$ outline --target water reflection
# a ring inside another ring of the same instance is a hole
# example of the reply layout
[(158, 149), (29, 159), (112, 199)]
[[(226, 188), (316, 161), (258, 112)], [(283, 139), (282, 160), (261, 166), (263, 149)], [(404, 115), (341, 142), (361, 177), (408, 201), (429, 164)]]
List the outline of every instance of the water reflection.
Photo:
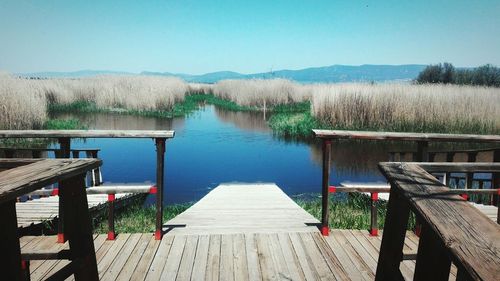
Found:
[[(320, 192), (322, 154), (320, 142), (316, 140), (302, 141), (284, 139), (273, 135), (261, 113), (249, 112), (229, 112), (207, 106), (184, 118), (164, 119), (127, 115), (93, 114), (66, 114), (53, 116), (59, 118), (77, 118), (91, 129), (109, 129), (176, 130), (176, 137), (167, 142), (165, 181), (165, 203), (171, 203), (198, 200), (221, 182), (275, 182), (289, 195)], [(96, 147), (101, 149), (100, 156), (104, 163), (103, 176), (105, 181), (118, 182), (139, 182), (155, 180), (155, 151), (153, 141), (148, 139), (90, 139), (86, 141), (75, 141), (73, 147), (85, 148)], [(364, 141), (343, 140), (332, 143), (332, 173), (331, 184), (337, 185), (342, 181), (365, 182), (386, 182), (376, 166), (379, 161), (388, 161), (388, 151), (416, 150), (415, 144), (402, 142)], [(466, 147), (446, 144), (437, 144), (430, 149), (449, 149)], [(477, 160), (488, 158), (480, 153)], [(457, 154), (455, 161), (460, 161), (462, 156)], [(437, 154), (436, 160), (443, 156)]]
[[(269, 127), (263, 113), (261, 112), (239, 112), (229, 111), (217, 108), (215, 108), (215, 113), (219, 120), (226, 123), (232, 124), (236, 126), (240, 129), (247, 130), (253, 132), (262, 132), (271, 133), (272, 131)], [(267, 119), (270, 117), (268, 113)]]

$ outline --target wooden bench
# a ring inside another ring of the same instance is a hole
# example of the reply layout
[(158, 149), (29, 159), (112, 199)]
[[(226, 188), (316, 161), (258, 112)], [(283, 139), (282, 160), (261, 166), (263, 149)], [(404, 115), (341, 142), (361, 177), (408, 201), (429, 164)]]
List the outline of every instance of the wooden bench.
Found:
[[(500, 275), (500, 227), (458, 195), (449, 194), (450, 189), (445, 186), (425, 170), (441, 170), (443, 165), (450, 167), (453, 163), (446, 163), (434, 166), (430, 163), (420, 165), (416, 163), (380, 163), (379, 168), (391, 185), (390, 196), (375, 280), (404, 280), (399, 268), (403, 256), (402, 252), (410, 210), (414, 212), (422, 223), (422, 229), (417, 256), (414, 280), (448, 280), (452, 261), (458, 268), (457, 280), (497, 280)], [(455, 165), (457, 172), (485, 171), (498, 172), (500, 168), (500, 164), (480, 164), (480, 166), (468, 165), (460, 165)]]
[(6, 160), (0, 159), (0, 167), (6, 167), (10, 169), (0, 173), (0, 220), (2, 224), (0, 231), (0, 271), (4, 280), (23, 280), (27, 273), (29, 277), (29, 269), (22, 270), (22, 263), (19, 239), (17, 232), (17, 224), (15, 204), (17, 197), (54, 183), (59, 182), (62, 212), (66, 218), (65, 223), (65, 235), (68, 240), (70, 248), (69, 252), (48, 253), (46, 252), (22, 254), (23, 259), (69, 258), (71, 262), (54, 275), (56, 279), (64, 279), (74, 274), (76, 280), (98, 280), (98, 274), (92, 233), (92, 229), (85, 190), (85, 175), (87, 171), (99, 166), (103, 163), (97, 159), (48, 159), (44, 160), (18, 159), (12, 159)]

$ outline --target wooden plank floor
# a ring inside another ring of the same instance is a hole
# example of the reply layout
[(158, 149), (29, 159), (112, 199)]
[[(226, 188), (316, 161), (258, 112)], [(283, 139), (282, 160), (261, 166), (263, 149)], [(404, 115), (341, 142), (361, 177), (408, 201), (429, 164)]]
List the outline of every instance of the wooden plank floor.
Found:
[(221, 184), (186, 211), (166, 223), (166, 228), (168, 235), (177, 234), (227, 234), (261, 232), (275, 233), (284, 232), (318, 232), (316, 225), (320, 222), (300, 207), (275, 184)]
[[(167, 235), (160, 241), (155, 241), (151, 233), (119, 234), (116, 241), (106, 241), (106, 235), (96, 235), (94, 240), (100, 279), (105, 280), (370, 280), (374, 279), (381, 237), (373, 237), (363, 230), (332, 230), (330, 237), (323, 237), (317, 232), (244, 233), (226, 234)], [(32, 280), (42, 280), (66, 264), (68, 261), (32, 261), (30, 267)], [(31, 237), (21, 238), (22, 250), (47, 248), (56, 249), (68, 246), (55, 243), (56, 237)], [(405, 252), (417, 252), (418, 239), (412, 232), (408, 232), (405, 244)], [(400, 268), (406, 280), (412, 280), (415, 261), (403, 261)], [(449, 279), (454, 281), (455, 267)]]
[[(59, 196), (50, 196), (16, 203), (16, 208), (18, 227), (26, 228), (56, 219), (58, 215), (59, 201)], [(89, 208), (89, 212), (92, 214), (104, 207), (107, 201), (107, 194), (93, 194), (87, 196)], [(130, 199), (134, 196), (134, 194), (128, 193), (116, 194), (116, 202), (118, 203), (123, 200)], [(140, 193), (138, 196), (142, 196)]]

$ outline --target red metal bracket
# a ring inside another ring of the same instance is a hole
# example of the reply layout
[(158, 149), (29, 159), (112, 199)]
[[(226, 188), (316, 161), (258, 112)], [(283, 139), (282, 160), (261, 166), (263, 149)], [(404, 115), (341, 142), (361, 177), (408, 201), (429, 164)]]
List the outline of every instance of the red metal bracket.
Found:
[(59, 194), (59, 189), (57, 188), (53, 188), (51, 194), (51, 196), (58, 196)]
[(57, 236), (57, 243), (65, 243), (66, 241), (64, 234), (65, 233), (58, 233)]
[(370, 236), (378, 236), (378, 229), (376, 228), (372, 229), (370, 231)]
[(115, 240), (115, 236), (116, 237), (114, 232), (112, 231), (108, 231), (107, 238), (107, 240)]
[(154, 236), (155, 236), (155, 240), (160, 240), (162, 239), (162, 235), (161, 230), (156, 230)]
[(150, 194), (156, 194), (157, 192), (158, 191), (156, 186), (151, 186), (150, 190), (149, 191)]
[(336, 191), (336, 187), (332, 185), (333, 186), (329, 186), (329, 193), (335, 193)]
[(321, 234), (324, 236), (329, 236), (329, 228), (326, 226), (322, 226), (321, 229)]
[(376, 201), (378, 200), (378, 192), (375, 192), (371, 193), (371, 200)]
[(115, 201), (115, 194), (108, 194), (108, 202)]

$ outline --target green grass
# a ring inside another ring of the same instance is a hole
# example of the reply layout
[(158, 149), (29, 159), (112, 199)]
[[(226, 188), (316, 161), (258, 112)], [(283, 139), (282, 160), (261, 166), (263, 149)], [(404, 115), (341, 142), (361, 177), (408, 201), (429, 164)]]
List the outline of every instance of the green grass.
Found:
[(279, 113), (272, 115), (268, 122), (269, 126), (273, 131), (276, 134), (284, 136), (297, 137), (312, 137), (312, 129), (318, 129), (323, 127), (317, 119), (311, 116), (310, 112), (297, 113), (289, 112), (285, 112), (283, 113)]
[[(329, 224), (331, 228), (344, 229), (370, 229), (370, 199), (366, 196), (359, 194), (352, 194), (341, 198), (332, 196), (330, 204)], [(144, 207), (140, 202), (136, 202), (120, 212), (117, 213), (115, 219), (115, 231), (118, 233), (150, 233), (155, 231), (155, 219), (156, 215), (154, 206), (148, 207)], [(294, 197), (295, 202), (305, 210), (319, 220), (321, 220), (321, 199), (319, 194), (314, 194), (305, 199), (301, 196)], [(178, 204), (165, 206), (163, 215), (164, 221), (168, 221), (184, 211), (192, 205), (192, 203)], [(378, 201), (378, 228), (382, 229), (385, 222), (385, 217), (387, 206), (387, 202), (383, 201)], [(106, 216), (99, 218), (94, 230), (95, 233), (107, 233), (108, 228)], [(414, 216), (412, 216), (408, 225), (408, 229), (413, 229), (415, 224)]]
[[(343, 229), (370, 229), (370, 212), (371, 214), (370, 206), (371, 202), (369, 197), (361, 194), (351, 194), (343, 198), (331, 196), (330, 202), (329, 223), (330, 228)], [(313, 197), (315, 198), (302, 199), (300, 198), (294, 198), (297, 204), (312, 215), (319, 220), (321, 220), (321, 211), (322, 207), (320, 194)], [(377, 204), (378, 228), (383, 229), (387, 207), (387, 201), (378, 201)], [(415, 221), (412, 216), (408, 225), (408, 229), (413, 229), (415, 225)]]
[(78, 119), (49, 119), (44, 123), (43, 128), (43, 129), (50, 130), (69, 130), (84, 129), (87, 127), (81, 123)]
[[(151, 233), (155, 231), (155, 225), (156, 211), (154, 206), (149, 207), (145, 207), (139, 202), (138, 202), (131, 205), (127, 206), (125, 210), (116, 214), (115, 221), (115, 231), (118, 233)], [(169, 220), (181, 213), (191, 206), (191, 202), (182, 204), (168, 205), (164, 207), (163, 218), (164, 222)], [(102, 218), (94, 228), (94, 233), (108, 233), (108, 226), (106, 218)]]

